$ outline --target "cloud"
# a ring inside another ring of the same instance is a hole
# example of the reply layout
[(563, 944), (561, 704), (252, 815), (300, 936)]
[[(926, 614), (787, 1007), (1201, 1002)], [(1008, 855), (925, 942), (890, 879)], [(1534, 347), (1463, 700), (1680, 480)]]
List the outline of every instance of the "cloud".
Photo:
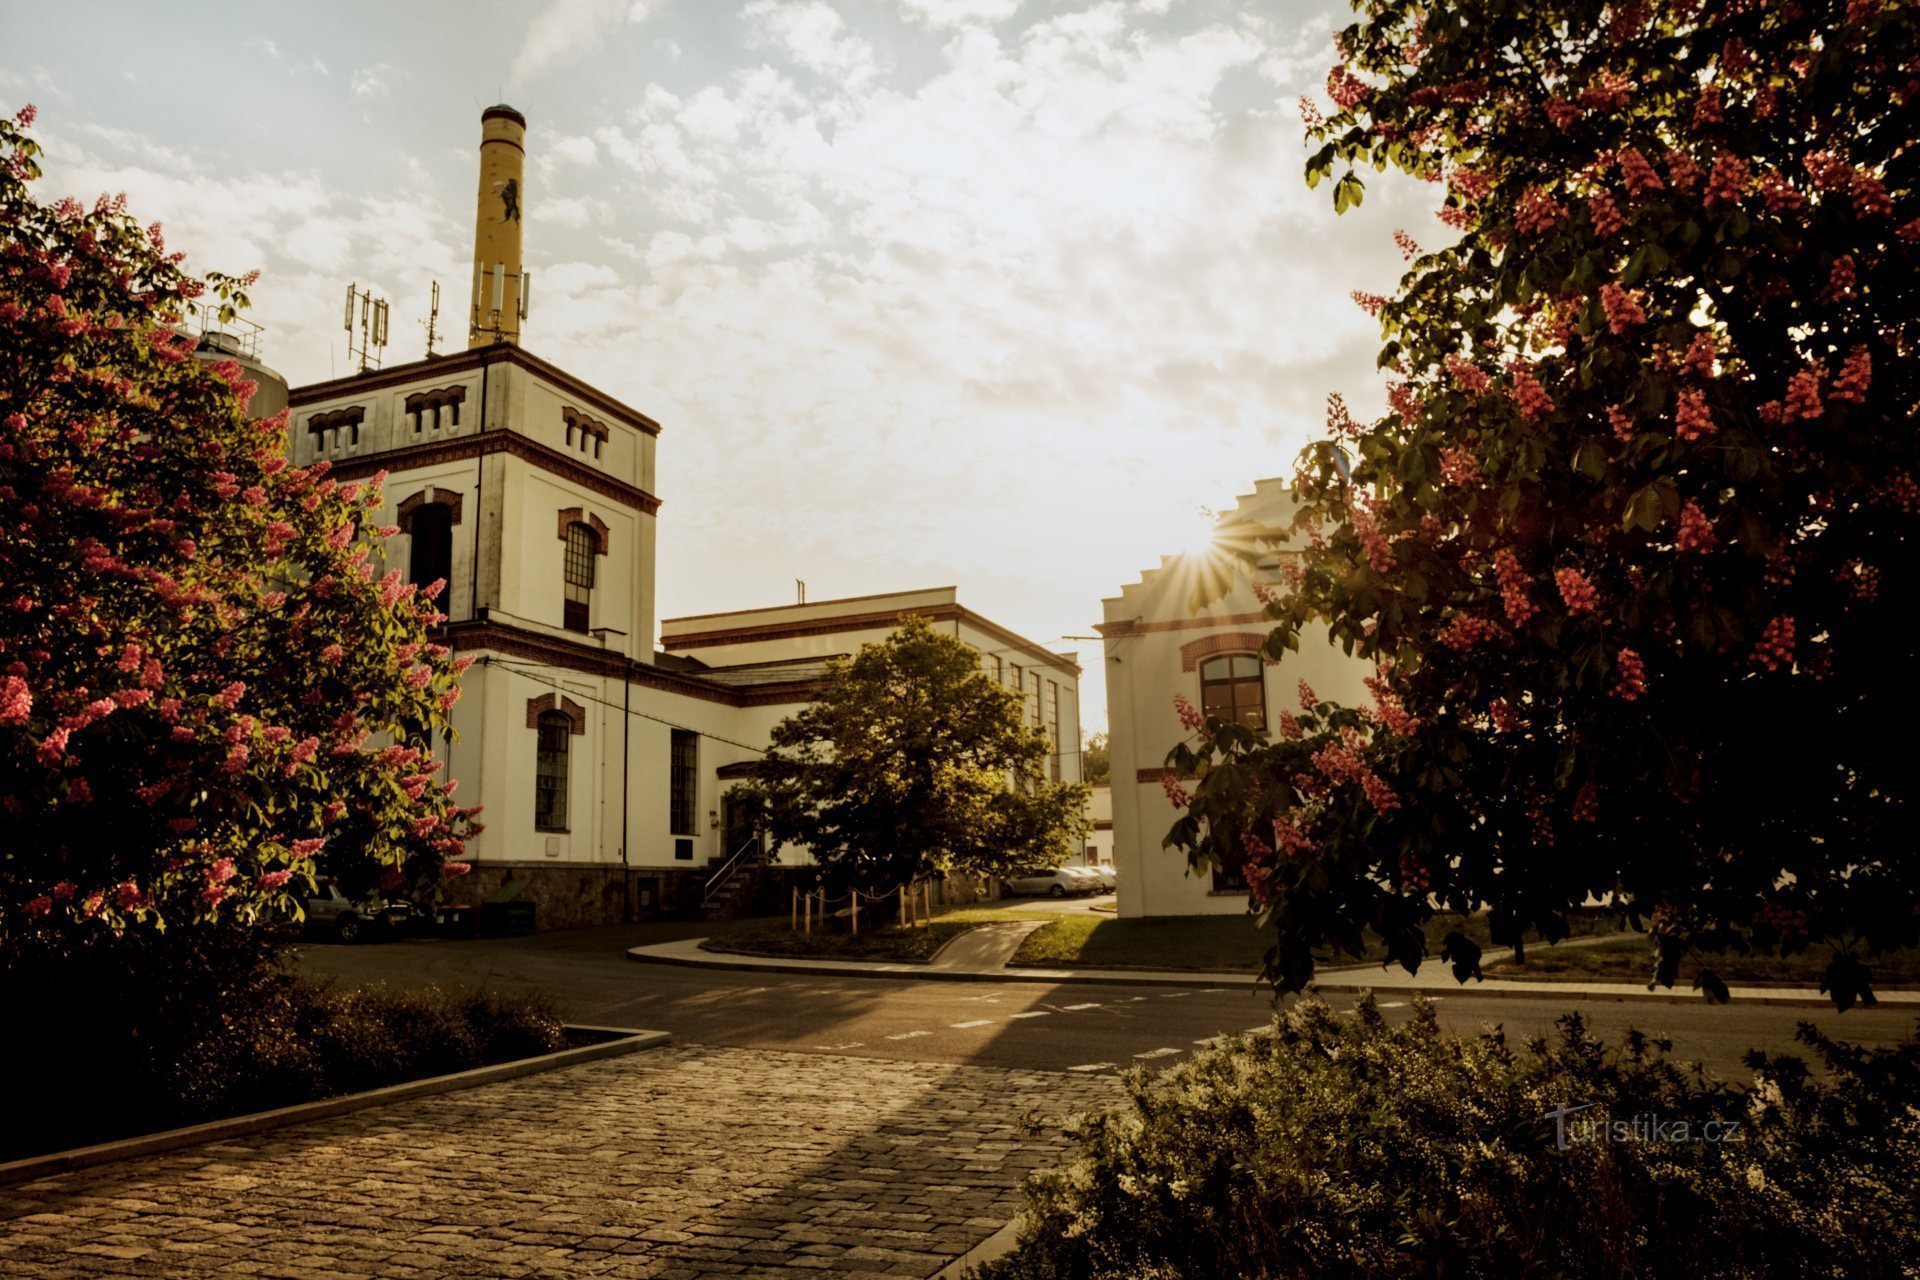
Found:
[(933, 27), (956, 27), (980, 23), (993, 24), (1011, 17), (1021, 6), (1021, 0), (901, 0), (901, 8), (905, 15)]
[(351, 75), (349, 87), (353, 98), (364, 101), (391, 95), (388, 79), (394, 69), (386, 63), (379, 63), (358, 69)]
[(593, 48), (609, 29), (619, 25), (643, 23), (658, 7), (657, 0), (549, 0), (528, 24), (509, 71), (509, 85), (516, 90), (523, 88), (535, 77)]
[(753, 0), (742, 11), (752, 44), (778, 48), (798, 65), (856, 91), (873, 78), (877, 70), (875, 48), (863, 37), (849, 32), (840, 14), (821, 0)]

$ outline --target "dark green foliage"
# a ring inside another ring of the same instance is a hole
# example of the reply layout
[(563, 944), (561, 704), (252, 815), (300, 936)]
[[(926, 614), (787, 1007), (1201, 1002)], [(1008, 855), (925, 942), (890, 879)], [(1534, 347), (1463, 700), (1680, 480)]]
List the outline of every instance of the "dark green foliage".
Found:
[[(1384, 1277), (1868, 1277), (1910, 1275), (1920, 1261), (1920, 1121), (1910, 1103), (1920, 1092), (1920, 1040), (1893, 1050), (1866, 1050), (1827, 1041), (1808, 1026), (1800, 1034), (1829, 1074), (1816, 1080), (1798, 1059), (1753, 1056), (1754, 1083), (1729, 1085), (1670, 1059), (1666, 1046), (1634, 1035), (1611, 1053), (1570, 1014), (1554, 1039), (1515, 1047), (1497, 1032), (1467, 1039), (1442, 1034), (1427, 1004), (1403, 1025), (1389, 1026), (1369, 999), (1351, 1016), (1310, 1001), (1287, 1011), (1271, 1036), (1236, 1040), (1165, 1073), (1130, 1075), (1127, 1107), (1080, 1123), (1081, 1160), (1030, 1185), (1032, 1226), (1019, 1249), (983, 1271), (988, 1280), (1067, 1280)], [(1715, 1141), (1648, 1140), (1584, 1141), (1573, 1125), (1603, 1117), (1616, 1123), (1656, 1116), (1666, 1138), (1717, 1136)], [(1567, 1116), (1569, 1146), (1558, 1146), (1553, 1110), (1587, 1106)]]
[(886, 640), (864, 645), (851, 659), (835, 662), (829, 687), (819, 699), (776, 726), (759, 777), (748, 790), (775, 840), (807, 846), (818, 868), (819, 882), (829, 893), (891, 893), (898, 885), (955, 870), (998, 875), (1025, 866), (1057, 866), (1072, 852), (1083, 829), (1084, 785), (1048, 781), (1050, 745), (1045, 732), (1024, 722), (1021, 696), (984, 675), (977, 650), (911, 616)]
[(53, 972), (22, 973), (0, 993), (0, 1017), (19, 1032), (16, 1050), (0, 1058), (0, 1079), (9, 1097), (24, 1101), (0, 1137), (0, 1158), (58, 1149), (447, 1073), (565, 1048), (561, 1020), (545, 996), (317, 985), (287, 974), (272, 963), (258, 930), (201, 930), (191, 939), (139, 934), (82, 950)]

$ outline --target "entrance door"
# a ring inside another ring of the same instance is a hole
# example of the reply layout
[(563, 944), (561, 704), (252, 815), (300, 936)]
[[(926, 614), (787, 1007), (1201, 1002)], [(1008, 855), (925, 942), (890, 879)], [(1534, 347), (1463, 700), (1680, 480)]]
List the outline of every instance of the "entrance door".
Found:
[[(746, 844), (756, 839), (757, 833), (751, 817), (750, 807), (738, 800), (731, 791), (722, 796), (723, 859), (730, 859)], [(748, 861), (757, 860), (750, 853)]]

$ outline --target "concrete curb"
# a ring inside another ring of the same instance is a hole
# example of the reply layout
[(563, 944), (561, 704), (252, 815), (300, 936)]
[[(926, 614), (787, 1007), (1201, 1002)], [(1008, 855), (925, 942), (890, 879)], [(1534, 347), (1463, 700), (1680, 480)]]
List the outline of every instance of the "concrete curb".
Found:
[(442, 1094), (573, 1066), (665, 1045), (671, 1041), (670, 1033), (570, 1024), (567, 1031), (608, 1034), (617, 1038), (542, 1055), (261, 1112), (256, 1112), (195, 1125), (0, 1163), (0, 1185), (36, 1179), (106, 1163), (217, 1141), (250, 1135), (381, 1106), (408, 1099)]
[(1021, 1230), (1025, 1224), (1024, 1216), (1016, 1216), (988, 1237), (948, 1264), (929, 1280), (966, 1280), (975, 1269), (1012, 1251), (1017, 1245)]
[[(797, 975), (937, 981), (1191, 987), (1258, 985), (1259, 980), (1245, 971), (1133, 971), (1106, 969), (1077, 970), (1013, 967), (992, 970), (944, 968), (902, 963), (865, 965), (844, 961), (813, 961), (698, 951), (698, 939), (627, 949), (626, 956), (634, 961), (690, 967)], [(1439, 998), (1464, 995), (1485, 998), (1705, 1004), (1703, 995), (1690, 990), (1650, 990), (1631, 984), (1525, 982), (1495, 979), (1470, 984), (1407, 982), (1373, 964), (1322, 970), (1327, 980), (1310, 983), (1308, 993), (1422, 995)], [(1829, 998), (1807, 990), (1736, 987), (1731, 996), (1734, 1005), (1832, 1008)], [(1897, 991), (1880, 994), (1876, 1008), (1920, 1011), (1920, 992)]]

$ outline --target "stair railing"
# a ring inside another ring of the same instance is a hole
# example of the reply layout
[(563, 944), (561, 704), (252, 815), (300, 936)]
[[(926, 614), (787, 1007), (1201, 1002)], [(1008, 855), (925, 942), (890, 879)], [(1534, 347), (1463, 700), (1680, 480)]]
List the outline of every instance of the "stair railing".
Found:
[(746, 857), (760, 848), (761, 838), (760, 833), (754, 831), (742, 843), (705, 882), (703, 894), (703, 906), (711, 905), (714, 898), (733, 878), (744, 864)]

